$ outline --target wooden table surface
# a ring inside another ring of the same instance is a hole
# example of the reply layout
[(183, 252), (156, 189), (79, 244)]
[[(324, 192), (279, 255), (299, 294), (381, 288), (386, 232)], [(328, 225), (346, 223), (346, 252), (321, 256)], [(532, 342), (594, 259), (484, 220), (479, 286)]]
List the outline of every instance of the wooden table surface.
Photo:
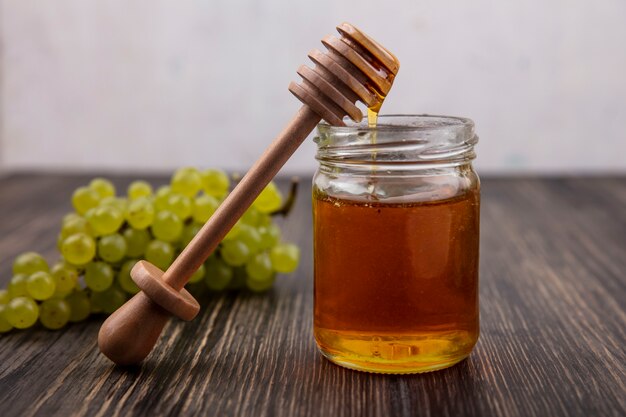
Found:
[[(155, 350), (142, 366), (126, 369), (115, 367), (97, 351), (96, 338), (101, 316), (56, 332), (39, 328), (0, 335), (0, 416), (140, 415), (293, 416), (626, 416), (626, 177), (605, 178), (520, 179), (488, 178), (483, 180), (481, 256), (481, 338), (470, 358), (447, 370), (408, 376), (389, 376), (355, 372), (334, 365), (317, 354), (312, 334), (312, 255), (310, 203), (308, 180), (303, 181), (294, 213), (282, 224), (285, 236), (302, 247), (302, 264), (295, 275), (280, 278), (272, 291), (264, 295), (230, 294), (202, 298), (202, 313), (190, 324), (171, 320)], [(55, 241), (62, 215), (70, 209), (70, 191), (87, 181), (89, 177), (50, 175), (17, 175), (0, 180), (0, 283), (4, 287), (10, 278), (11, 261), (19, 252), (36, 249), (53, 261), (56, 256)], [(130, 179), (119, 177), (114, 181), (124, 188)]]

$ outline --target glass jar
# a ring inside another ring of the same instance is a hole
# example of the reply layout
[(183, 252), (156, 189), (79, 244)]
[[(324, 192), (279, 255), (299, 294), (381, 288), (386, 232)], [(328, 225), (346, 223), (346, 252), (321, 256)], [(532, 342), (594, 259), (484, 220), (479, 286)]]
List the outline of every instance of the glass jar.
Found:
[(314, 250), (315, 284), (314, 331), (317, 344), (322, 354), (334, 363), (357, 370), (388, 373), (411, 373), (431, 371), (453, 365), (469, 355), (479, 336), (478, 277), (480, 184), (472, 165), (477, 138), (471, 119), (443, 116), (398, 116), (381, 116), (377, 128), (369, 128), (365, 122), (340, 128), (320, 123), (316, 139), (319, 167), (313, 180)]

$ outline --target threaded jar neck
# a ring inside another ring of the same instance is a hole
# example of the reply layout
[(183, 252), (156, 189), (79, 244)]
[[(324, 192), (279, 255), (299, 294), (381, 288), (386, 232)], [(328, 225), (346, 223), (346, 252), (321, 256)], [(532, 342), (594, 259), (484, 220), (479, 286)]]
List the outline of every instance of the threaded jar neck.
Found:
[(474, 130), (474, 124), (470, 119), (450, 116), (416, 115), (387, 115), (379, 117), (377, 128), (369, 128), (366, 122), (348, 124), (344, 127), (332, 126), (323, 122), (318, 125), (315, 141), (318, 147), (316, 157), (320, 164), (320, 169), (345, 169), (357, 173), (361, 171), (370, 173), (372, 165), (378, 168), (377, 172), (391, 172), (458, 167), (469, 163), (475, 158), (474, 145), (479, 141)]

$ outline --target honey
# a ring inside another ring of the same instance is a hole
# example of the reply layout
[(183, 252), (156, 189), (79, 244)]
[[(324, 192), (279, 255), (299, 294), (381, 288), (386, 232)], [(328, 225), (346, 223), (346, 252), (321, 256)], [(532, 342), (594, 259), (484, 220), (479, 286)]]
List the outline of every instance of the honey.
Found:
[(367, 110), (368, 127), (373, 128), (375, 128), (377, 124), (378, 114), (382, 106), (382, 102), (380, 104), (374, 107), (369, 107)]
[(383, 372), (392, 368), (397, 372), (424, 371), (456, 363), (469, 354), (478, 337), (477, 283), (478, 279), (478, 192), (470, 192), (453, 200), (431, 203), (399, 204), (384, 204), (344, 201), (320, 195), (314, 196), (315, 300), (315, 336), (324, 354), (354, 367)]
[[(313, 204), (315, 289), (314, 330), (316, 340), (321, 353), (335, 363), (354, 369), (387, 373), (407, 373), (424, 372), (448, 367), (467, 357), (477, 341), (479, 333), (478, 286), (479, 219), (479, 182), (470, 164), (474, 139), (473, 124), (466, 138), (462, 128), (450, 145), (458, 145), (455, 140), (468, 139), (463, 158), (447, 167), (391, 165), (399, 156), (390, 154), (390, 146), (398, 140), (383, 129), (375, 132), (376, 142), (364, 139), (354, 147), (361, 152), (367, 142), (371, 148), (356, 159), (354, 166), (337, 157), (340, 152), (353, 156), (346, 148), (348, 137), (334, 149), (327, 137), (319, 140), (318, 158), (321, 164), (314, 180)], [(408, 144), (398, 147), (406, 153)], [(408, 133), (399, 129), (402, 138)], [(416, 148), (424, 143), (415, 140)], [(431, 120), (426, 125), (438, 125)]]

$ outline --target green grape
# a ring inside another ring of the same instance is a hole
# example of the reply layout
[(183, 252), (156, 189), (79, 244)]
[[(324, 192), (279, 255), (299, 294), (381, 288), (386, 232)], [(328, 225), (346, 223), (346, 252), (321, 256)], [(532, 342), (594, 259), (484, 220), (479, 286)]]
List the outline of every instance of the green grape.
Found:
[(242, 241), (250, 250), (251, 254), (257, 253), (261, 248), (262, 241), (260, 233), (253, 227), (246, 224), (242, 224), (240, 232), (237, 236), (237, 240)]
[(202, 182), (202, 187), (205, 193), (209, 195), (213, 196), (217, 198), (221, 198), (225, 196), (228, 192), (230, 186), (230, 182), (227, 174), (220, 170), (216, 169), (209, 169), (200, 173), (201, 178)]
[(80, 219), (84, 218), (80, 215), (74, 212), (72, 212), (65, 215), (62, 220), (62, 225), (66, 223), (75, 219)]
[(20, 329), (24, 329), (33, 326), (37, 321), (39, 313), (39, 309), (37, 303), (29, 297), (18, 297), (11, 300), (9, 304), (7, 304), (4, 313), (5, 318), (11, 326)]
[(92, 262), (86, 266), (84, 279), (86, 286), (95, 292), (101, 292), (106, 290), (112, 285), (114, 277), (114, 272), (110, 265), (103, 262)]
[(154, 220), (155, 212), (152, 202), (145, 197), (139, 197), (130, 202), (126, 211), (126, 219), (132, 228), (143, 230), (150, 226)]
[(251, 258), (246, 264), (245, 268), (249, 278), (255, 281), (267, 281), (271, 277), (273, 273), (272, 264), (269, 255), (266, 253), (259, 253)]
[(172, 262), (174, 258), (174, 249), (171, 244), (163, 241), (157, 240), (152, 240), (148, 245), (145, 252), (145, 256), (146, 260), (164, 271), (169, 267)]
[(197, 197), (194, 203), (192, 213), (193, 220), (197, 222), (202, 224), (206, 223), (216, 210), (220, 204), (216, 198), (209, 195), (204, 194)]
[(291, 244), (279, 244), (271, 249), (270, 253), (270, 257), (273, 269), (277, 272), (284, 273), (292, 273), (297, 267), (299, 262), (300, 252), (298, 246)]
[(71, 293), (76, 286), (78, 282), (79, 275), (76, 269), (63, 263), (56, 263), (51, 270), (51, 274), (55, 281), (56, 288), (54, 295), (56, 297), (64, 297)]
[(270, 226), (263, 226), (259, 227), (258, 231), (261, 237), (261, 244), (260, 246), (262, 250), (268, 249), (277, 245), (280, 243), (281, 235), (280, 228), (273, 224), (268, 225)]
[(100, 238), (97, 245), (97, 252), (99, 257), (103, 260), (110, 263), (115, 263), (123, 259), (127, 251), (127, 246), (126, 241), (122, 235), (118, 233), (107, 235)]
[(127, 298), (126, 294), (120, 289), (116, 286), (112, 286), (105, 291), (101, 292), (93, 292), (91, 295), (91, 303), (101, 310), (103, 313), (111, 314), (120, 307), (126, 302)]
[(251, 278), (253, 277), (248, 276), (246, 280), (246, 285), (251, 291), (258, 292), (263, 292), (268, 290), (274, 285), (275, 279), (275, 274), (271, 274), (267, 279), (262, 280), (258, 280)]
[(202, 187), (202, 179), (197, 169), (189, 167), (177, 169), (172, 178), (171, 183), (172, 191), (182, 194), (188, 197), (194, 197), (199, 192)]
[(69, 320), (71, 315), (71, 309), (70, 305), (66, 300), (59, 298), (55, 298), (44, 301), (40, 306), (39, 319), (43, 326), (52, 330), (56, 330), (65, 326)]
[(151, 239), (150, 233), (146, 230), (139, 230), (131, 228), (127, 228), (122, 234), (126, 242), (126, 256), (134, 258), (139, 257), (143, 255), (148, 244)]
[(86, 213), (86, 217), (90, 225), (96, 236), (107, 235), (117, 232), (124, 222), (124, 218), (123, 211), (111, 206), (102, 206), (90, 210)]
[(128, 204), (127, 200), (123, 198), (115, 197), (105, 197), (100, 201), (99, 206), (100, 207), (113, 207), (119, 210), (123, 213), (126, 211)]
[(102, 178), (95, 178), (90, 182), (89, 187), (90, 188), (98, 193), (101, 198), (110, 197), (115, 196), (116, 191), (114, 185), (109, 180)]
[(171, 193), (165, 202), (161, 206), (160, 210), (169, 211), (177, 215), (180, 219), (185, 220), (191, 216), (193, 208), (193, 204), (191, 199), (184, 195), (176, 193)]
[(29, 276), (26, 283), (27, 292), (30, 297), (37, 300), (46, 300), (50, 298), (54, 295), (56, 288), (55, 280), (49, 272), (39, 271)]
[(242, 223), (240, 218), (226, 235), (223, 240), (226, 241), (235, 239), (240, 234)]
[(272, 223), (272, 216), (269, 214), (265, 213), (261, 213), (258, 219), (258, 227), (266, 227), (271, 225)]
[(189, 279), (189, 283), (194, 283), (202, 281), (205, 276), (206, 270), (204, 264), (200, 266), (196, 272), (194, 272)]
[(21, 254), (16, 257), (13, 263), (13, 274), (24, 274), (29, 275), (35, 272), (42, 271), (48, 272), (49, 268), (47, 262), (42, 256), (35, 252), (27, 252)]
[(26, 288), (27, 283), (28, 275), (24, 274), (18, 274), (13, 276), (8, 285), (7, 289), (9, 293), (11, 298), (21, 297), (28, 296), (27, 286)]
[(132, 269), (136, 264), (137, 260), (129, 260), (124, 263), (121, 267), (118, 273), (117, 278), (118, 283), (122, 289), (128, 293), (132, 294), (136, 294), (139, 290), (139, 289), (133, 280), (130, 273)]
[(63, 222), (61, 229), (60, 236), (61, 240), (62, 240), (74, 234), (79, 233), (91, 234), (90, 226), (86, 219), (82, 217), (77, 215), (77, 217), (73, 217)]
[(222, 258), (228, 265), (235, 266), (240, 266), (244, 264), (248, 259), (250, 255), (250, 250), (246, 244), (239, 240), (229, 240), (222, 242), (221, 251), (220, 251)]
[(72, 203), (75, 209), (78, 214), (83, 215), (90, 209), (96, 207), (99, 203), (100, 199), (100, 195), (94, 190), (88, 187), (80, 187), (75, 190), (72, 196)]
[(96, 244), (93, 238), (86, 234), (82, 233), (77, 233), (66, 238), (61, 245), (61, 251), (64, 258), (70, 263), (74, 265), (83, 265), (89, 262), (94, 258), (96, 251)]
[(154, 203), (155, 209), (158, 211), (164, 210), (165, 205), (169, 197), (172, 193), (171, 186), (161, 186), (157, 191), (155, 196)]
[(8, 303), (11, 299), (11, 297), (9, 291), (6, 289), (0, 289), (0, 305), (8, 304)]
[(85, 320), (89, 315), (91, 311), (91, 304), (88, 296), (86, 292), (79, 290), (75, 290), (64, 300), (69, 304), (70, 310), (70, 314), (69, 321), (73, 322), (77, 322)]
[(274, 182), (270, 182), (260, 194), (253, 203), (253, 207), (257, 209), (262, 213), (270, 213), (280, 208), (282, 204), (282, 196), (280, 192), (276, 186)]
[(152, 234), (158, 239), (167, 242), (173, 242), (179, 239), (182, 233), (183, 223), (180, 218), (173, 213), (168, 211), (162, 211), (157, 214), (151, 227)]
[(153, 192), (152, 186), (148, 182), (144, 181), (133, 181), (129, 186), (127, 192), (128, 197), (132, 200), (143, 197), (150, 197)]
[(233, 278), (233, 269), (218, 258), (211, 256), (205, 264), (205, 278), (204, 280), (208, 288), (214, 291), (221, 291), (227, 287)]
[(13, 327), (8, 321), (5, 316), (5, 312), (7, 309), (7, 305), (3, 304), (0, 304), (0, 333), (5, 333), (13, 329)]
[(241, 218), (241, 221), (246, 224), (255, 227), (259, 226), (261, 219), (262, 214), (259, 210), (252, 206), (250, 206), (246, 211)]
[(195, 223), (191, 223), (183, 227), (183, 231), (181, 235), (179, 244), (179, 248), (185, 248), (191, 241), (199, 231), (202, 227), (202, 225)]

